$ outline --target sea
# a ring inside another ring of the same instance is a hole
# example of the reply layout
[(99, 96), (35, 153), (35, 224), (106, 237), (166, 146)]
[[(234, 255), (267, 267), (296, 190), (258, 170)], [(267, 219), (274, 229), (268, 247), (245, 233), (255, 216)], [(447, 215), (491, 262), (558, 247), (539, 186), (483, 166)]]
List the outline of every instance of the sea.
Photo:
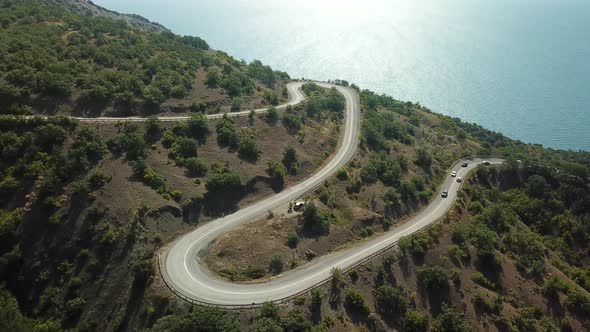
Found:
[(178, 34), (199, 36), (207, 41), (212, 48), (222, 50), (239, 59), (250, 61), (257, 59), (296, 78), (307, 78), (320, 80), (343, 79), (379, 93), (390, 95), (400, 100), (418, 102), (436, 112), (474, 122), (515, 139), (552, 148), (590, 151), (590, 0), (354, 0), (214, 0), (94, 0), (101, 6), (121, 12), (138, 14), (163, 25)]

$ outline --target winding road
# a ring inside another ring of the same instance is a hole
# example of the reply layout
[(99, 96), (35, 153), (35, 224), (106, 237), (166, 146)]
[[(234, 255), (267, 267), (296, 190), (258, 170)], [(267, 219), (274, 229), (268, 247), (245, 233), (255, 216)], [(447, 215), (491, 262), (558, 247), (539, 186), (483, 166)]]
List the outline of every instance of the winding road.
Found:
[[(359, 97), (355, 89), (324, 83), (317, 83), (325, 87), (335, 87), (346, 97), (345, 130), (337, 152), (323, 167), (307, 179), (274, 195), (222, 218), (210, 222), (180, 237), (163, 249), (159, 257), (160, 272), (164, 281), (173, 292), (186, 300), (200, 304), (233, 308), (240, 308), (246, 306), (256, 306), (268, 301), (281, 302), (312, 288), (331, 278), (331, 269), (335, 267), (345, 270), (390, 247), (402, 237), (409, 235), (434, 223), (447, 213), (456, 199), (460, 184), (449, 174), (439, 189), (448, 191), (448, 198), (443, 198), (439, 195), (422, 211), (402, 225), (379, 236), (343, 250), (337, 251), (315, 259), (311, 262), (277, 276), (268, 282), (253, 284), (239, 284), (226, 281), (212, 274), (204, 265), (204, 257), (207, 253), (208, 246), (219, 237), (237, 226), (252, 221), (268, 212), (299, 198), (325, 182), (352, 159), (357, 149), (360, 130), (360, 112)], [(305, 98), (300, 89), (303, 82), (294, 82), (287, 85), (291, 98), (288, 103), (277, 108), (281, 108), (299, 103)], [(467, 168), (460, 165), (464, 160), (457, 161), (451, 170), (457, 170), (457, 176), (463, 177), (483, 161), (482, 159), (471, 159)], [(493, 164), (501, 164), (503, 159), (486, 159)], [(165, 121), (178, 121), (179, 117), (161, 119)], [(250, 113), (247, 111), (231, 114), (237, 116)], [(210, 119), (223, 115), (209, 115)], [(255, 112), (265, 112), (261, 109)]]

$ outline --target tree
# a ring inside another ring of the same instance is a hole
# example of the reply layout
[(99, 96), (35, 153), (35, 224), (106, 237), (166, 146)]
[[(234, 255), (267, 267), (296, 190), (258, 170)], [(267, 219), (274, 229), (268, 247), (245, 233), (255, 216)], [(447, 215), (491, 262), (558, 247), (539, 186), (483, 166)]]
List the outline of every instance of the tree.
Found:
[(290, 232), (287, 237), (287, 239), (286, 243), (290, 248), (295, 249), (297, 246), (299, 242), (299, 238), (296, 232)]
[(148, 119), (146, 129), (146, 134), (149, 139), (156, 140), (161, 136), (164, 129), (164, 128), (163, 124), (161, 120), (155, 116), (149, 116)]
[(345, 306), (350, 310), (367, 316), (370, 312), (370, 308), (365, 302), (364, 298), (362, 294), (359, 290), (353, 289), (347, 289), (345, 296)]
[(281, 253), (275, 253), (271, 258), (270, 266), (273, 273), (278, 274), (283, 271), (284, 263), (284, 259)]
[(457, 332), (468, 331), (468, 327), (465, 321), (463, 314), (459, 312), (453, 307), (444, 304), (443, 308), (443, 312), (437, 316), (432, 325), (432, 332)]
[(284, 165), (275, 160), (269, 160), (267, 164), (267, 168), (266, 171), (270, 178), (275, 182), (281, 185), (283, 184), (286, 176), (286, 169)]
[(251, 331), (254, 332), (282, 332), (284, 331), (280, 324), (275, 320), (274, 319), (266, 318), (262, 318), (256, 319), (253, 324), (252, 327)]
[(185, 159), (184, 164), (187, 169), (190, 176), (200, 176), (204, 175), (207, 171), (207, 167), (206, 163), (202, 160), (196, 157), (190, 157), (190, 158)]
[(429, 169), (432, 163), (432, 157), (428, 151), (423, 148), (421, 148), (417, 150), (417, 157), (415, 162), (416, 164), (424, 169)]
[(527, 179), (526, 184), (526, 191), (530, 196), (538, 198), (542, 198), (548, 195), (551, 188), (547, 183), (546, 179), (542, 176), (538, 175), (532, 175)]
[(304, 228), (311, 233), (317, 235), (321, 235), (325, 234), (329, 232), (330, 223), (328, 219), (322, 211), (312, 202), (309, 202), (305, 207), (303, 213), (304, 224)]
[(15, 332), (22, 331), (30, 331), (32, 328), (26, 318), (22, 314), (19, 308), (16, 299), (8, 291), (3, 288), (0, 288), (0, 331), (11, 331)]
[(299, 161), (298, 163), (297, 153), (295, 149), (292, 145), (286, 145), (284, 148), (283, 154), (283, 158), (282, 163), (288, 171), (289, 173), (294, 174), (296, 173), (299, 167)]
[(408, 310), (406, 313), (404, 318), (403, 331), (410, 332), (424, 332), (428, 331), (428, 316), (415, 310)]
[(255, 139), (249, 136), (244, 136), (239, 140), (238, 147), (238, 154), (241, 158), (252, 159), (257, 159), (261, 152), (259, 147)]
[(417, 276), (418, 288), (433, 291), (448, 289), (450, 286), (449, 277), (449, 273), (444, 268), (437, 266), (425, 266), (417, 270)]
[(186, 135), (197, 140), (198, 142), (202, 143), (206, 141), (206, 139), (210, 132), (208, 126), (207, 118), (202, 114), (191, 114), (187, 123), (186, 130)]
[(378, 287), (375, 291), (375, 298), (379, 311), (387, 317), (400, 317), (406, 314), (409, 304), (406, 295), (401, 288), (397, 287), (393, 287), (388, 284), (383, 285)]
[(270, 301), (265, 301), (267, 302), (264, 302), (261, 308), (259, 313), (259, 317), (263, 318), (267, 318), (275, 320), (279, 319), (280, 308), (274, 303)]
[(197, 143), (194, 139), (186, 137), (177, 137), (171, 148), (171, 153), (174, 155), (175, 159), (182, 160), (184, 163), (184, 159), (194, 157), (196, 157), (197, 153)]
[(150, 330), (152, 332), (186, 332), (190, 331), (213, 332), (236, 332), (241, 331), (240, 322), (234, 314), (213, 308), (195, 306), (191, 313), (176, 315), (170, 315), (159, 319)]
[(206, 82), (209, 88), (214, 88), (218, 87), (221, 78), (219, 72), (216, 68), (210, 67), (207, 71), (206, 78)]
[(300, 130), (302, 125), (302, 123), (300, 117), (294, 114), (293, 114), (288, 113), (283, 115), (282, 122), (283, 124), (288, 131), (292, 132), (296, 132)]
[(232, 120), (225, 113), (221, 120), (216, 124), (217, 139), (219, 144), (232, 147), (234, 148), (238, 146), (238, 137)]
[(304, 312), (300, 308), (296, 308), (290, 312), (282, 318), (280, 323), (283, 328), (285, 332), (300, 332), (298, 331), (306, 332), (311, 331), (311, 324)]
[(207, 180), (206, 185), (207, 190), (213, 192), (228, 192), (235, 191), (240, 189), (242, 185), (241, 180), (239, 173), (229, 170), (226, 169), (222, 170), (217, 170), (212, 173)]
[(279, 118), (279, 115), (277, 109), (273, 106), (271, 106), (266, 112), (266, 119), (269, 123), (273, 124), (277, 122)]

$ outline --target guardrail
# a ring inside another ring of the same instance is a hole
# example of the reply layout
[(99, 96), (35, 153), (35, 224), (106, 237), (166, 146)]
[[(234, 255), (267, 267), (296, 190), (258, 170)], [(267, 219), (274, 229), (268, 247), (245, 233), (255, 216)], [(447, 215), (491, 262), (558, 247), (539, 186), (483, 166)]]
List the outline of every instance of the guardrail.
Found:
[[(164, 276), (161, 267), (161, 253), (158, 256), (158, 268), (160, 276), (164, 283), (176, 296), (189, 303), (197, 305), (221, 308), (231, 310), (242, 310), (253, 309), (261, 307), (264, 303), (256, 303), (239, 305), (222, 305), (193, 299), (186, 296), (177, 290), (170, 284), (168, 282)], [(341, 270), (345, 273), (350, 271), (372, 260), (397, 246), (399, 240), (398, 240), (391, 243), (385, 247)], [(312, 289), (324, 286), (327, 283), (331, 281), (332, 277), (331, 276), (324, 279), (316, 284), (287, 297), (277, 300), (269, 301), (278, 304), (282, 304), (309, 293)], [(469, 156), (460, 159), (451, 165), (450, 169), (465, 161), (476, 159), (497, 158), (504, 158), (497, 156)], [(447, 217), (447, 212), (445, 214), (431, 223), (415, 231), (413, 234), (417, 233), (434, 226), (438, 224)], [(455, 196), (452, 203), (453, 207), (459, 196)]]

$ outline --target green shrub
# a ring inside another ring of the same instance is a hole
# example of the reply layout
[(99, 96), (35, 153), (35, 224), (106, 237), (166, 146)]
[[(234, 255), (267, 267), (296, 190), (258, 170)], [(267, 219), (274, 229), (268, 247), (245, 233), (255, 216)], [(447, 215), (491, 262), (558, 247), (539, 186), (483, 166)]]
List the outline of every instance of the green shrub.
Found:
[(202, 176), (206, 174), (207, 170), (208, 167), (204, 161), (198, 158), (194, 157), (189, 157), (191, 158), (187, 158), (184, 162), (184, 166), (188, 169), (187, 170), (190, 176)]
[(474, 272), (471, 277), (472, 281), (481, 286), (488, 289), (492, 290), (496, 289), (496, 285), (489, 280), (483, 274), (479, 272)]
[(345, 295), (345, 306), (350, 310), (367, 316), (370, 312), (370, 308), (365, 302), (364, 298), (362, 294), (359, 290), (353, 289), (347, 289)]
[(273, 273), (278, 274), (283, 271), (284, 265), (284, 259), (281, 253), (276, 253), (272, 255), (270, 264), (271, 270)]
[(401, 288), (397, 287), (393, 287), (387, 284), (380, 286), (375, 290), (375, 300), (377, 305), (377, 309), (388, 318), (399, 317), (404, 316), (408, 309), (409, 305), (407, 298), (407, 294)]
[(293, 249), (296, 248), (299, 242), (299, 238), (296, 232), (290, 232), (287, 237), (287, 241), (286, 242), (287, 246), (288, 246)]
[(441, 267), (437, 266), (427, 266), (417, 269), (417, 278), (418, 286), (422, 289), (433, 291), (445, 289), (448, 289), (450, 285), (449, 279), (450, 279), (448, 271)]

